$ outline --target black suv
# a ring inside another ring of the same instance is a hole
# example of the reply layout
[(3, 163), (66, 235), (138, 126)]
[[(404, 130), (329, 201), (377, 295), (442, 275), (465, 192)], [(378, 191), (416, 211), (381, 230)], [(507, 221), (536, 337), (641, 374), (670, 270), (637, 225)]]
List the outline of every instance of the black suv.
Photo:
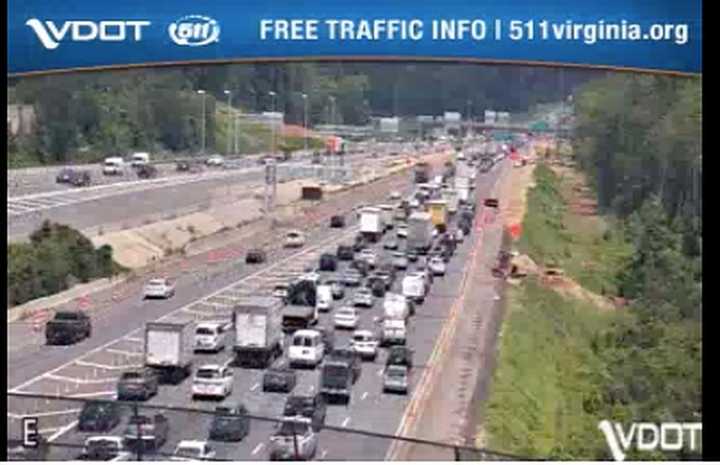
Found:
[(371, 289), (373, 296), (380, 298), (384, 297), (387, 291), (387, 287), (384, 279), (376, 274), (374, 274), (367, 278), (366, 285)]
[(345, 245), (339, 245), (337, 249), (336, 257), (337, 256), (339, 260), (353, 260), (354, 256), (354, 251), (353, 246)]
[(362, 363), (360, 355), (351, 347), (346, 347), (344, 348), (336, 348), (331, 351), (329, 358), (335, 360), (347, 360), (351, 365), (353, 380), (352, 378), (353, 385), (361, 375)]
[(314, 431), (320, 431), (325, 423), (327, 407), (324, 399), (320, 394), (305, 396), (289, 396), (284, 407), (283, 416), (288, 417), (294, 417), (298, 416), (310, 419)]
[(336, 256), (327, 253), (321, 255), (319, 263), (319, 271), (329, 271), (333, 272), (337, 270), (338, 261)]
[(146, 164), (142, 164), (136, 168), (136, 173), (139, 179), (148, 179), (157, 177), (158, 171), (155, 166)]
[(245, 259), (246, 263), (250, 264), (257, 263), (262, 263), (266, 261), (266, 254), (264, 250), (260, 249), (250, 249), (247, 254)]
[(339, 215), (335, 215), (331, 217), (330, 222), (330, 227), (333, 228), (343, 228), (345, 225), (345, 219), (343, 216)]
[(99, 401), (90, 401), (85, 404), (79, 415), (77, 429), (82, 432), (107, 432), (111, 430), (120, 423), (121, 417), (121, 407), (117, 404)]
[(159, 377), (153, 370), (146, 368), (139, 369), (125, 372), (121, 375), (117, 385), (117, 400), (147, 400), (158, 393)]
[(79, 187), (84, 186), (89, 186), (91, 183), (91, 179), (89, 171), (82, 171), (69, 168), (63, 168), (57, 176), (55, 181), (58, 183), (66, 183), (75, 186)]
[(152, 416), (135, 416), (131, 417), (126, 428), (123, 436), (126, 447), (130, 450), (136, 450), (140, 445), (138, 440), (142, 441), (143, 450), (156, 450), (166, 443), (169, 431), (169, 421), (163, 414), (156, 414)]
[(209, 436), (209, 440), (220, 441), (240, 441), (248, 435), (250, 430), (250, 418), (247, 417), (248, 411), (242, 403), (237, 405), (230, 405), (217, 407), (210, 427)]

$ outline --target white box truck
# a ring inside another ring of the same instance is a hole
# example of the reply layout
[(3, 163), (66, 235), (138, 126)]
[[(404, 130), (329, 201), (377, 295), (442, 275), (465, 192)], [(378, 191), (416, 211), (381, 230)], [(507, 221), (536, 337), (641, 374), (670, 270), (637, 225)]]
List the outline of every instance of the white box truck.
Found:
[(235, 336), (233, 347), (237, 364), (242, 367), (249, 367), (266, 368), (277, 358), (281, 356), (283, 351), (282, 343), (283, 339), (282, 318), (283, 303), (280, 299), (273, 297), (244, 297), (234, 306), (233, 317)]
[(419, 304), (423, 304), (426, 293), (426, 282), (424, 276), (419, 273), (412, 273), (414, 274), (409, 274), (404, 277), (402, 283), (402, 292), (403, 296)]
[(390, 320), (406, 320), (410, 315), (410, 309), (408, 304), (407, 297), (401, 294), (393, 293), (386, 293), (383, 304), (384, 312), (384, 318)]
[(361, 210), (360, 215), (360, 231), (361, 235), (371, 242), (377, 242), (381, 237), (384, 231), (385, 227), (383, 223), (383, 217), (381, 209), (374, 207), (366, 207)]
[(452, 215), (457, 212), (459, 200), (458, 196), (458, 192), (454, 189), (443, 189), (441, 192), (442, 198), (447, 204), (448, 213)]
[(393, 229), (394, 217), (394, 212), (395, 206), (388, 204), (377, 205), (381, 211), (382, 219), (385, 229)]
[(424, 212), (413, 212), (408, 219), (407, 250), (425, 254), (431, 248), (433, 236), (433, 226), (430, 213)]
[(157, 371), (161, 380), (175, 384), (183, 380), (191, 374), (194, 350), (195, 322), (189, 319), (180, 319), (172, 321), (163, 321), (147, 322), (145, 326), (144, 353), (145, 365)]

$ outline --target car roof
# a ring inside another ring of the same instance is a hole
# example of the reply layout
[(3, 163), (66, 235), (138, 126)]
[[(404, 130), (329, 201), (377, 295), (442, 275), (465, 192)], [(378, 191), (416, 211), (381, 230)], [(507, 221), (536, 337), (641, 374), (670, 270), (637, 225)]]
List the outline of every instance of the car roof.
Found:
[(178, 443), (178, 447), (203, 447), (207, 445), (207, 441), (195, 440), (182, 440)]
[(316, 330), (308, 329), (300, 329), (302, 330), (298, 330), (293, 333), (293, 337), (297, 336), (306, 337), (320, 335), (320, 332)]
[(91, 436), (87, 438), (86, 439), (85, 443), (87, 443), (93, 440), (96, 441), (100, 441), (104, 440), (109, 441), (122, 441), (123, 438), (119, 436), (106, 435), (102, 436), (99, 435), (95, 436)]
[(222, 323), (216, 322), (203, 322), (205, 323), (201, 323), (197, 324), (196, 329), (203, 328), (213, 329), (218, 328), (224, 326)]
[(219, 370), (223, 368), (226, 368), (222, 365), (216, 364), (206, 364), (198, 367), (198, 370)]
[(369, 336), (373, 337), (374, 335), (374, 333), (372, 331), (368, 330), (357, 330), (352, 334), (355, 335)]

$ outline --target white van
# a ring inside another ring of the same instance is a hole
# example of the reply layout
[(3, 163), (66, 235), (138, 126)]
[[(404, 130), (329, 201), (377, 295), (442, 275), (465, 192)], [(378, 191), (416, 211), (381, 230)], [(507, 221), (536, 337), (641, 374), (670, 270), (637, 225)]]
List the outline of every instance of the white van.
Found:
[(318, 311), (323, 312), (328, 312), (332, 309), (333, 303), (332, 286), (324, 284), (317, 287), (316, 296), (316, 306)]
[(207, 322), (205, 323), (200, 323), (196, 326), (194, 341), (194, 349), (196, 352), (207, 351), (219, 352), (225, 348), (225, 326), (223, 323), (213, 322)]
[(382, 345), (385, 346), (397, 344), (402, 345), (406, 344), (407, 334), (405, 320), (386, 320), (383, 321), (382, 334)]
[(132, 167), (136, 167), (144, 165), (149, 163), (150, 159), (150, 155), (147, 153), (143, 152), (140, 152), (133, 154), (131, 158), (131, 165)]
[(124, 171), (125, 167), (125, 161), (120, 157), (109, 157), (104, 160), (103, 170), (102, 171), (104, 175), (122, 175)]
[(324, 356), (325, 348), (322, 336), (319, 331), (313, 330), (298, 330), (293, 334), (288, 353), (288, 357), (291, 367), (302, 366), (316, 367), (320, 364)]
[(383, 304), (385, 319), (392, 320), (406, 320), (410, 315), (409, 307), (406, 296), (394, 293), (386, 293)]
[(426, 288), (424, 276), (420, 274), (411, 274), (404, 277), (402, 284), (402, 293), (405, 297), (418, 303), (423, 303), (426, 293)]

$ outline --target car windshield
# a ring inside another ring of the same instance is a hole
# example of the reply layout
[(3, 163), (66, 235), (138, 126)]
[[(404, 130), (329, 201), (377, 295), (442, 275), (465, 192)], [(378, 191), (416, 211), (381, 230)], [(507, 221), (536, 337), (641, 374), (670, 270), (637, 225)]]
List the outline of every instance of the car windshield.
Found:
[(183, 456), (193, 456), (193, 457), (202, 455), (201, 454), (201, 448), (197, 447), (192, 447), (187, 446), (183, 447), (178, 447), (175, 452), (176, 455)]
[(372, 337), (370, 335), (366, 334), (355, 334), (353, 337), (353, 341), (360, 342), (372, 341)]
[(304, 435), (308, 431), (309, 425), (308, 423), (295, 421), (293, 422), (286, 421), (281, 424), (277, 432), (278, 435), (283, 436), (292, 436), (293, 434), (300, 435)]
[(220, 374), (219, 370), (213, 369), (199, 369), (196, 374), (196, 378), (207, 379), (215, 379), (220, 378)]
[(287, 236), (289, 238), (298, 238), (300, 235), (298, 233), (292, 232), (290, 233), (288, 233)]
[(201, 328), (197, 328), (196, 333), (198, 335), (213, 335), (215, 334), (214, 331), (209, 328), (205, 327), (199, 327)]
[(346, 308), (344, 309), (342, 308), (338, 310), (337, 315), (338, 316), (348, 317), (352, 317), (356, 314), (355, 313), (353, 309)]
[(126, 372), (121, 375), (121, 379), (126, 380), (136, 380), (142, 378), (142, 373), (138, 372)]
[(309, 347), (313, 346), (312, 342), (312, 338), (305, 336), (295, 336), (292, 343), (293, 346)]
[(407, 370), (403, 367), (391, 367), (387, 369), (387, 375), (390, 377), (403, 377), (407, 374)]
[(165, 285), (165, 281), (160, 279), (149, 280), (149, 285), (154, 286), (160, 286)]
[(115, 450), (120, 449), (119, 441), (117, 441), (105, 438), (91, 438), (87, 440), (86, 444), (89, 448), (98, 449), (104, 449)]

